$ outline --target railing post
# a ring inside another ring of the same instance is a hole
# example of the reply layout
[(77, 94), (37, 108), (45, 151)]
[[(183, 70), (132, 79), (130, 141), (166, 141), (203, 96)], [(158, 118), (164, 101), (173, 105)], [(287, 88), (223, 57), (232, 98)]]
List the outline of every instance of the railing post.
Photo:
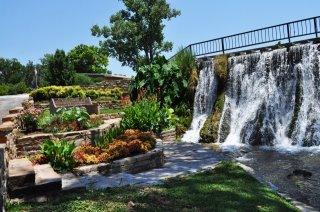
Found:
[(288, 38), (289, 43), (291, 43), (290, 32), (290, 27), (288, 23), (286, 24), (287, 28), (287, 32)]
[(314, 20), (314, 27), (316, 38), (318, 37), (318, 33), (317, 20), (316, 21), (317, 18), (312, 19)]
[(223, 55), (225, 53), (224, 42), (224, 38), (221, 38), (222, 48)]
[(189, 44), (188, 49), (192, 54), (192, 45), (190, 45)]

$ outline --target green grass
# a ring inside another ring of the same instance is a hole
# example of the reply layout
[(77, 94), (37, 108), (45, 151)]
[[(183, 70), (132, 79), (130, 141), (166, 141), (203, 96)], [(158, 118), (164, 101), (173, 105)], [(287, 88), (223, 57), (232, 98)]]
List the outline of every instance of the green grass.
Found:
[(124, 109), (122, 108), (101, 108), (100, 111), (101, 114), (111, 114), (123, 112)]
[(243, 169), (231, 162), (222, 162), (215, 170), (180, 178), (176, 178), (169, 180), (163, 185), (148, 187), (131, 187), (117, 188), (102, 190), (92, 190), (74, 193), (62, 194), (47, 203), (19, 204), (8, 205), (8, 211), (124, 211), (128, 210), (128, 202), (132, 201), (134, 203), (133, 210), (136, 211), (298, 211), (292, 205), (265, 186), (261, 184), (252, 177), (246, 173)]

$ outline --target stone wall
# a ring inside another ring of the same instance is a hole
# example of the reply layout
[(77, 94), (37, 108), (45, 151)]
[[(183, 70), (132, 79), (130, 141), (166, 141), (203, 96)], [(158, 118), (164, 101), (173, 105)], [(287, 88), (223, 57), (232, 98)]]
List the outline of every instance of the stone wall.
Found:
[(78, 146), (85, 143), (89, 143), (93, 142), (95, 138), (111, 128), (119, 126), (121, 119), (118, 118), (114, 119), (106, 120), (104, 124), (96, 128), (87, 130), (58, 133), (52, 134), (54, 133), (40, 133), (28, 135), (20, 136), (14, 136), (14, 145), (11, 145), (11, 149), (16, 149), (16, 154), (11, 154), (9, 158), (20, 158), (31, 155), (39, 153), (40, 149), (40, 145), (46, 140), (50, 139), (51, 140), (57, 139), (61, 139), (72, 142), (75, 141), (76, 145)]
[(91, 172), (98, 172), (104, 175), (108, 175), (117, 173), (122, 172), (126, 172), (134, 174), (138, 173), (152, 169), (162, 167), (164, 163), (164, 156), (163, 149), (157, 148), (146, 153), (118, 160), (108, 163), (102, 163), (93, 165), (89, 165), (78, 167), (74, 169), (74, 173), (78, 175), (82, 175), (87, 174)]
[(6, 144), (0, 144), (0, 210), (3, 211), (4, 211), (4, 207), (6, 199), (6, 191), (7, 167), (7, 161), (6, 148)]

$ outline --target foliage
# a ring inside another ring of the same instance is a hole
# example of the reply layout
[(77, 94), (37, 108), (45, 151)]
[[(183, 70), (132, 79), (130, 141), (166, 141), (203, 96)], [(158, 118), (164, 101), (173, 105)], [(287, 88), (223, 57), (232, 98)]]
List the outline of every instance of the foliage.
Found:
[(153, 100), (143, 100), (128, 107), (124, 110), (124, 114), (121, 122), (121, 126), (125, 129), (138, 129), (142, 131), (146, 131), (161, 132), (164, 128), (168, 127), (173, 124), (173, 120), (169, 118), (172, 116), (172, 109), (165, 108), (161, 108), (159, 103)]
[(118, 88), (110, 89), (102, 89), (86, 88), (82, 88), (79, 86), (47, 86), (49, 87), (44, 87), (33, 90), (30, 94), (31, 97), (33, 97), (34, 101), (40, 101), (49, 100), (52, 98), (64, 98), (85, 97), (90, 97), (91, 99), (104, 98), (115, 100), (119, 99), (122, 95), (122, 90)]
[[(138, 211), (289, 211), (300, 211), (287, 200), (277, 194), (265, 185), (260, 183), (244, 170), (236, 164), (229, 162), (222, 162), (213, 170), (203, 172), (182, 177), (178, 177), (165, 181), (160, 185), (143, 187), (137, 186), (129, 186), (90, 191), (86, 190), (77, 192), (61, 194), (44, 203), (12, 203), (8, 205), (8, 211), (65, 211), (67, 207), (69, 211), (125, 211), (129, 210)], [(131, 200), (135, 205), (129, 208), (128, 204)]]
[(42, 60), (42, 65), (45, 72), (45, 80), (51, 85), (58, 85), (63, 86), (68, 85), (72, 85), (74, 81), (74, 73), (72, 65), (70, 63), (69, 59), (63, 50), (61, 50), (57, 49), (55, 53), (56, 54), (46, 54), (45, 56)]
[(18, 94), (27, 93), (29, 92), (30, 88), (29, 89), (25, 83), (26, 82), (20, 82), (16, 84), (4, 84), (0, 85), (0, 96), (3, 95), (14, 95)]
[(25, 77), (25, 73), (24, 66), (16, 59), (8, 59), (0, 58), (0, 84), (15, 84), (24, 81)]
[(57, 132), (74, 131), (83, 130), (91, 128), (96, 127), (102, 124), (103, 122), (100, 117), (96, 117), (92, 118), (90, 116), (87, 112), (85, 108), (74, 107), (67, 109), (63, 108), (59, 109), (56, 113), (52, 115), (47, 112), (44, 112), (38, 119), (39, 127), (45, 132)]
[(213, 59), (214, 63), (214, 70), (218, 77), (219, 77), (219, 81), (224, 85), (224, 84), (227, 80), (228, 74), (228, 56), (226, 55), (221, 55), (217, 56)]
[(169, 62), (163, 57), (158, 57), (152, 64), (143, 66), (138, 70), (135, 78), (131, 85), (132, 95), (133, 99), (137, 99), (137, 94), (139, 90), (144, 90), (146, 93), (146, 95), (156, 95), (158, 101), (160, 102), (161, 106), (166, 105), (174, 106), (178, 104), (182, 100), (185, 95), (188, 84), (187, 80), (178, 67), (175, 63)]
[(142, 132), (138, 130), (126, 130), (124, 131), (120, 128), (114, 128), (114, 130), (110, 129), (111, 132), (106, 134), (109, 135), (101, 138), (107, 139), (99, 145), (94, 146), (88, 145), (84, 145), (77, 147), (74, 153), (74, 158), (78, 164), (94, 164), (111, 161), (117, 159), (141, 153), (145, 153), (154, 148), (156, 144), (156, 141), (152, 134), (148, 132)]
[(164, 41), (164, 35), (163, 31), (165, 26), (164, 22), (176, 17), (181, 13), (175, 9), (171, 9), (169, 4), (164, 0), (155, 0), (151, 1), (143, 0), (121, 0), (124, 3), (125, 9), (119, 11), (110, 17), (110, 27), (106, 26), (100, 28), (98, 25), (93, 26), (91, 30), (93, 35), (98, 37), (102, 36), (106, 39), (100, 42), (100, 46), (108, 52), (110, 52), (111, 56), (116, 57), (124, 65), (132, 66), (135, 71), (139, 64), (151, 64), (155, 58), (162, 52), (168, 51), (172, 49), (172, 43)]
[(70, 142), (64, 140), (60, 141), (58, 141), (46, 140), (41, 146), (41, 153), (47, 158), (51, 165), (55, 170), (64, 171), (70, 170), (74, 167), (75, 163), (73, 156), (73, 152), (76, 147), (75, 143), (68, 143)]
[(196, 90), (196, 88), (198, 81), (198, 77), (196, 59), (192, 52), (186, 49), (180, 49), (174, 58), (174, 62), (178, 65), (179, 70), (184, 78), (188, 83), (188, 87), (180, 98), (182, 103), (189, 105), (189, 107), (192, 107), (194, 99), (194, 95)]
[(95, 46), (90, 46), (82, 44), (80, 44), (72, 49), (68, 54), (68, 57), (72, 66), (73, 67), (75, 72), (80, 73), (106, 73), (107, 69), (108, 61), (108, 56), (106, 52), (102, 49)]
[(74, 80), (73, 84), (75, 85), (84, 86), (88, 86), (94, 84), (94, 81), (88, 76), (84, 74), (76, 73), (74, 76)]
[(23, 111), (19, 117), (18, 119), (19, 121), (19, 127), (27, 133), (35, 132), (38, 128), (38, 124), (37, 119), (39, 116), (42, 110), (31, 108), (28, 109)]
[(43, 154), (40, 153), (38, 154), (33, 155), (29, 158), (33, 165), (39, 165), (49, 163), (48, 158)]
[(100, 136), (94, 139), (94, 145), (100, 148), (106, 148), (113, 140), (114, 139), (118, 137), (118, 136), (124, 132), (123, 128), (119, 127), (115, 127), (110, 129), (106, 132)]
[(216, 101), (214, 106), (214, 110), (212, 114), (207, 118), (203, 127), (200, 132), (200, 142), (205, 143), (217, 142), (218, 141), (218, 137), (220, 121), (221, 118), (224, 105), (224, 93), (221, 93), (218, 97)]

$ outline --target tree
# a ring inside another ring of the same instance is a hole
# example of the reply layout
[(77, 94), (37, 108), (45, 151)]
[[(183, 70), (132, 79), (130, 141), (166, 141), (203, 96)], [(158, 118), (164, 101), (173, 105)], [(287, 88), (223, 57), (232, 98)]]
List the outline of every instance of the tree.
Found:
[(173, 107), (177, 105), (186, 98), (186, 90), (188, 85), (188, 81), (181, 71), (176, 63), (167, 61), (163, 56), (156, 58), (151, 64), (142, 66), (138, 69), (137, 74), (134, 80), (131, 85), (131, 96), (133, 100), (137, 99), (139, 91), (143, 91), (147, 95), (156, 95), (158, 101), (160, 102), (161, 106), (166, 105), (173, 106)]
[(62, 50), (57, 49), (54, 55), (50, 54), (45, 55), (45, 56), (42, 60), (42, 65), (45, 72), (45, 80), (51, 85), (59, 85), (63, 86), (72, 84), (74, 80), (74, 73), (73, 68), (70, 64), (69, 60), (64, 51)]
[(180, 11), (170, 8), (170, 5), (164, 0), (122, 0), (126, 8), (126, 9), (119, 11), (110, 17), (110, 27), (106, 26), (101, 27), (94, 25), (91, 30), (93, 36), (102, 36), (106, 39), (100, 42), (100, 46), (108, 51), (112, 56), (117, 58), (124, 65), (132, 66), (134, 70), (137, 71), (138, 65), (151, 64), (155, 57), (159, 56), (161, 52), (169, 51), (173, 48), (171, 42), (164, 41), (164, 35), (163, 30), (165, 26), (164, 21), (168, 21), (177, 16), (180, 15)]
[(24, 66), (16, 59), (8, 59), (0, 58), (0, 83), (3, 84), (14, 84), (24, 81), (25, 77), (24, 72)]
[(29, 61), (26, 65), (24, 69), (25, 81), (28, 86), (28, 87), (32, 87), (34, 88), (36, 87), (35, 76), (35, 71), (36, 65), (34, 65), (32, 61)]
[(68, 54), (69, 59), (71, 64), (74, 68), (74, 71), (78, 73), (106, 73), (107, 71), (108, 60), (108, 56), (106, 52), (102, 49), (94, 46), (90, 46), (81, 44), (72, 49)]

